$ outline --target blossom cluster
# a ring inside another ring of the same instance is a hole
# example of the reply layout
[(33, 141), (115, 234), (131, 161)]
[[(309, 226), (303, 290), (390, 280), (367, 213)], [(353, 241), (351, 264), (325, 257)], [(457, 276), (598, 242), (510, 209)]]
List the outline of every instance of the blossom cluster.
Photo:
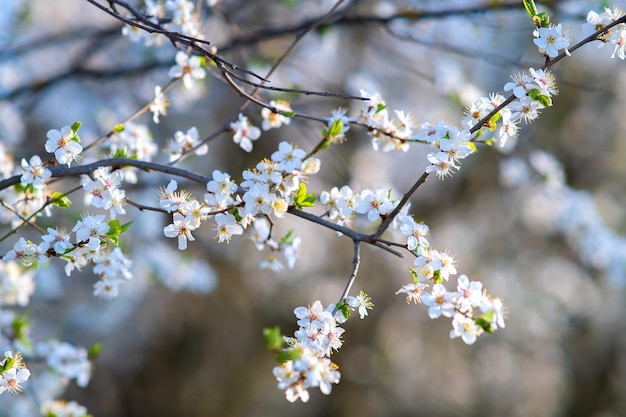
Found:
[[(501, 182), (508, 187), (526, 187), (533, 197), (526, 204), (536, 207), (552, 207), (549, 211), (541, 210), (542, 221), (546, 221), (553, 226), (555, 230), (564, 235), (568, 242), (576, 251), (582, 263), (590, 267), (604, 272), (612, 284), (621, 287), (626, 281), (626, 239), (611, 229), (601, 215), (592, 195), (584, 190), (573, 189), (568, 185), (563, 166), (552, 156), (542, 151), (533, 151), (529, 156), (529, 164), (519, 158), (509, 158), (503, 161), (500, 168)], [(534, 186), (533, 178), (540, 183), (539, 187)], [(522, 206), (522, 211), (530, 211)]]
[[(271, 155), (271, 159), (264, 159), (253, 169), (243, 171), (243, 180), (239, 185), (232, 180), (230, 174), (215, 170), (206, 185), (207, 192), (202, 203), (184, 189), (179, 191), (177, 182), (173, 180), (164, 188), (160, 190), (160, 208), (173, 214), (173, 222), (164, 228), (165, 237), (177, 238), (179, 250), (187, 249), (187, 242), (195, 240), (192, 232), (211, 216), (214, 220), (215, 238), (221, 243), (230, 241), (233, 236), (239, 235), (259, 218), (267, 217), (282, 218), (290, 206), (297, 205), (299, 199), (307, 197), (303, 193), (309, 175), (319, 172), (319, 160), (315, 158), (306, 158), (305, 152), (286, 142), (281, 142), (277, 150)], [(274, 250), (280, 249), (285, 255), (290, 266), (294, 264), (299, 242), (298, 238), (282, 239), (280, 246), (271, 239), (268, 225), (262, 221), (256, 227), (253, 238), (258, 246), (268, 246)], [(269, 269), (281, 269), (276, 262), (270, 262), (265, 266)]]
[(391, 192), (389, 189), (380, 189), (376, 191), (365, 189), (360, 192), (353, 191), (349, 186), (346, 185), (340, 188), (334, 187), (329, 191), (323, 191), (320, 195), (320, 201), (325, 207), (327, 217), (341, 225), (351, 226), (357, 213), (365, 215), (370, 222), (374, 222), (391, 213), (397, 204), (397, 200), (392, 200), (390, 196)]
[(35, 349), (36, 353), (42, 357), (46, 357), (46, 362), (49, 368), (67, 381), (72, 379), (76, 380), (77, 385), (81, 387), (87, 386), (91, 377), (92, 365), (88, 357), (88, 353), (85, 348), (75, 346), (67, 342), (61, 342), (54, 340), (46, 342), (38, 343)]
[(457, 271), (454, 258), (450, 255), (432, 248), (427, 238), (429, 227), (425, 224), (416, 222), (412, 216), (400, 213), (393, 225), (406, 239), (406, 247), (416, 256), (411, 271), (413, 278), (413, 282), (402, 286), (395, 294), (405, 294), (407, 303), (423, 304), (428, 307), (428, 314), (433, 319), (442, 316), (453, 318), (452, 324), (453, 328), (450, 334), (450, 338), (461, 337), (465, 343), (470, 344), (474, 343), (477, 337), (485, 331), (491, 332), (504, 327), (504, 306), (501, 300), (490, 296), (483, 288), (483, 284), (478, 281), (471, 281), (464, 275), (459, 275), (456, 291), (448, 291), (443, 283), (449, 281), (450, 276), (455, 275)]
[(334, 304), (329, 305), (325, 310), (319, 300), (307, 307), (297, 307), (294, 311), (299, 329), (294, 333), (294, 337), (284, 337), (286, 345), (283, 350), (283, 357), (288, 358), (272, 370), (278, 382), (278, 388), (285, 391), (287, 401), (294, 402), (299, 399), (306, 403), (309, 399), (308, 389), (318, 387), (322, 393), (327, 395), (331, 393), (333, 384), (338, 384), (341, 376), (337, 365), (330, 360), (330, 355), (340, 349), (343, 344), (342, 336), (345, 331), (340, 325), (346, 322), (350, 308), (358, 309), (361, 320), (367, 315), (367, 311), (374, 307), (367, 295), (362, 292), (356, 297), (348, 297), (345, 303), (341, 303), (341, 308)]
[(133, 277), (130, 271), (131, 261), (126, 258), (119, 247), (111, 248), (112, 244), (111, 225), (104, 221), (105, 215), (84, 215), (76, 224), (72, 230), (75, 234), (75, 243), (71, 242), (71, 235), (61, 228), (48, 228), (47, 234), (41, 236), (42, 242), (35, 243), (22, 237), (14, 244), (13, 248), (2, 257), (3, 262), (16, 261), (19, 265), (27, 267), (33, 265), (40, 266), (48, 262), (50, 256), (58, 257), (66, 261), (65, 270), (66, 275), (70, 276), (73, 270), (81, 271), (89, 263), (94, 265), (93, 272), (100, 276), (100, 280), (94, 285), (94, 295), (105, 299), (109, 299), (118, 295), (119, 288), (124, 282)]
[[(0, 221), (11, 224), (14, 229), (24, 222), (24, 219), (30, 219), (35, 216), (50, 215), (49, 197), (46, 191), (46, 182), (51, 176), (51, 172), (40, 156), (34, 155), (27, 159), (22, 159), (20, 167), (16, 167), (12, 159), (5, 156), (9, 155), (4, 148), (0, 147), (4, 157), (0, 161), (2, 165), (2, 177), (8, 177), (14, 173), (20, 175), (20, 187), (11, 187), (0, 191), (0, 196), (4, 202), (0, 210)], [(47, 139), (44, 146), (46, 151), (52, 154), (57, 163), (69, 166), (79, 158), (83, 149), (78, 136), (79, 122), (71, 126), (65, 126), (60, 130), (52, 129), (47, 132)]]
[[(10, 250), (2, 256), (7, 273), (3, 277), (12, 277), (17, 275), (9, 271), (19, 271), (19, 267), (41, 266), (47, 263), (50, 257), (57, 257), (66, 261), (65, 272), (68, 276), (75, 270), (82, 270), (87, 264), (93, 264), (95, 273), (101, 278), (94, 286), (94, 295), (107, 299), (117, 296), (120, 285), (132, 277), (130, 270), (131, 263), (116, 245), (118, 235), (125, 229), (115, 217), (125, 212), (126, 195), (121, 186), (124, 175), (121, 170), (112, 171), (110, 167), (101, 167), (82, 177), (81, 182), (87, 204), (99, 209), (108, 210), (110, 221), (106, 221), (106, 216), (85, 213), (69, 232), (61, 227), (49, 228), (40, 237), (40, 242), (20, 237)], [(51, 175), (50, 170), (42, 163), (41, 158), (35, 155), (27, 161), (22, 159), (20, 185), (24, 188), (21, 197), (15, 188), (6, 189), (2, 194), (5, 204), (12, 205), (16, 216), (9, 219), (13, 224), (20, 224), (27, 218), (43, 214), (51, 215), (51, 206), (69, 207), (72, 201), (58, 192), (49, 197), (45, 182)], [(69, 165), (78, 158), (82, 149), (77, 133), (80, 126), (78, 122), (60, 130), (50, 129), (45, 146), (47, 151), (53, 153), (58, 162)], [(32, 280), (2, 279), (6, 286), (5, 299), (9, 296), (21, 305), (26, 305), (33, 290)], [(138, 154), (146, 156), (137, 145), (139, 141), (127, 141), (133, 142)], [(111, 146), (124, 146), (118, 142), (113, 142)], [(21, 200), (29, 203), (20, 204)]]
[(47, 417), (89, 417), (89, 415), (86, 408), (74, 401), (67, 402), (58, 400), (46, 400), (41, 405), (40, 410), (41, 414)]
[[(490, 118), (485, 127), (493, 134), (493, 138), (503, 148), (509, 140), (518, 137), (519, 122), (530, 123), (538, 117), (541, 110), (552, 105), (552, 97), (558, 93), (553, 74), (547, 70), (529, 68), (528, 72), (522, 72), (512, 75), (512, 81), (504, 84), (504, 91), (512, 91), (514, 99), (508, 107), (502, 108)], [(480, 98), (466, 109), (466, 116), (462, 122), (465, 127), (472, 128), (489, 115), (506, 100), (502, 95), (494, 93), (487, 97)], [(485, 142), (489, 143), (491, 139), (485, 139)], [(482, 129), (481, 134), (486, 131)]]
[(390, 118), (386, 103), (378, 93), (373, 95), (361, 89), (361, 95), (369, 99), (362, 108), (359, 121), (367, 126), (372, 137), (373, 148), (385, 152), (396, 150), (408, 151), (410, 142), (419, 142), (429, 144), (437, 149), (427, 154), (427, 159), (430, 164), (426, 169), (427, 174), (432, 172), (442, 179), (450, 175), (460, 167), (460, 161), (468, 156), (474, 151), (474, 146), (470, 143), (472, 135), (469, 130), (461, 129), (450, 123), (443, 121), (434, 123), (425, 122), (417, 125), (410, 114), (400, 110), (395, 111), (396, 118)]
[[(166, 30), (173, 32), (178, 32), (184, 35), (198, 39), (204, 39), (202, 32), (200, 16), (195, 10), (195, 2), (188, 0), (144, 0), (144, 14), (152, 23), (159, 24)], [(128, 38), (131, 42), (142, 42), (147, 46), (161, 46), (166, 40), (165, 36), (155, 33), (150, 33), (136, 26), (126, 25), (122, 29), (122, 34)]]
[(166, 151), (169, 155), (170, 162), (174, 161), (181, 157), (182, 155), (192, 151), (197, 155), (205, 155), (208, 151), (208, 145), (206, 144), (200, 143), (198, 131), (196, 127), (192, 127), (185, 132), (179, 131), (174, 133), (174, 138), (168, 142)]
[(365, 101), (358, 120), (362, 124), (366, 125), (369, 129), (368, 133), (372, 136), (372, 145), (375, 150), (380, 150), (384, 152), (388, 152), (394, 150), (401, 150), (405, 152), (409, 150), (409, 141), (412, 137), (414, 126), (414, 122), (411, 115), (403, 111), (395, 110), (395, 117), (390, 116), (386, 103), (379, 93), (372, 94), (364, 90), (360, 90), (361, 96), (369, 100)]
[[(121, 187), (123, 177), (120, 171), (112, 171), (110, 167), (100, 167), (95, 169), (91, 176), (86, 175), (82, 177), (81, 182), (85, 195), (87, 204), (100, 209), (109, 210), (109, 218), (116, 219), (117, 215), (126, 213), (124, 207), (126, 198), (125, 191)], [(55, 248), (56, 253), (62, 253), (71, 247), (66, 240), (61, 237), (54, 244), (63, 245), (62, 249)]]
[[(616, 6), (613, 9), (605, 8), (603, 13), (598, 14), (595, 10), (589, 12), (586, 19), (587, 23), (583, 25), (583, 30), (586, 35), (590, 35), (610, 24), (615, 22), (624, 16), (624, 12)], [(599, 40), (598, 47), (602, 47), (606, 44), (612, 44), (614, 47), (611, 59), (616, 56), (622, 60), (626, 59), (626, 24), (622, 23), (605, 32), (597, 38)]]

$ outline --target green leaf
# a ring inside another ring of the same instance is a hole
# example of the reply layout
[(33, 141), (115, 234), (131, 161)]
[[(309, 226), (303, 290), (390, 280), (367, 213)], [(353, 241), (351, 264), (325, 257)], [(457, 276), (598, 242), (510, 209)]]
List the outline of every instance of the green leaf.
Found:
[(116, 135), (117, 134), (125, 130), (125, 126), (122, 124), (116, 124), (113, 129), (113, 131)]
[(290, 118), (294, 117), (297, 114), (293, 111), (289, 111), (289, 112), (280, 113), (284, 116)]
[(127, 230), (133, 222), (129, 222), (122, 225), (119, 220), (115, 219), (106, 223), (109, 225), (109, 231), (105, 234), (111, 241), (115, 246), (119, 246), (119, 235)]
[(543, 13), (539, 13), (537, 16), (539, 19), (539, 24), (538, 26), (545, 28), (549, 27), (550, 21), (550, 19), (546, 12), (542, 12)]
[(475, 319), (475, 323), (480, 327), (486, 332), (489, 333), (493, 333), (493, 330), (491, 326), (491, 321), (486, 319), (482, 317), (479, 317)]
[(524, 7), (531, 18), (535, 17), (538, 13), (534, 0), (523, 0)]
[(527, 95), (534, 100), (537, 100), (540, 94), (540, 90), (536, 88), (535, 88), (528, 91)]
[(72, 203), (71, 202), (69, 198), (65, 196), (60, 192), (54, 192), (52, 195), (51, 199), (51, 203), (56, 206), (60, 208), (66, 208), (70, 207)]
[(281, 238), (281, 243), (289, 245), (290, 244), (293, 242), (294, 235), (294, 231), (295, 230), (291, 229)]
[(342, 302), (339, 302), (336, 304), (336, 308), (340, 311), (344, 317), (344, 318), (349, 319), (351, 315), (351, 311), (349, 307), (346, 303)]
[(387, 107), (386, 104), (380, 103), (377, 106), (377, 108), (375, 114), (378, 113), (383, 110)]
[(297, 208), (301, 209), (307, 207), (313, 207), (316, 200), (315, 196), (311, 194), (307, 194), (307, 189), (305, 183), (300, 183), (298, 191), (294, 197), (294, 203)]
[(290, 349), (288, 349), (281, 352), (276, 355), (276, 360), (281, 363), (285, 362), (289, 360), (296, 360), (300, 358), (302, 353), (300, 349), (294, 348)]
[(551, 107), (552, 105), (552, 101), (550, 97), (546, 95), (542, 95), (540, 91), (540, 90), (535, 88), (529, 91), (528, 94), (529, 97), (536, 101), (538, 101), (545, 107)]
[(116, 236), (108, 236), (109, 240), (113, 243), (114, 246), (119, 246), (119, 238), (116, 234)]
[(21, 339), (26, 337), (25, 334), (30, 324), (30, 318), (26, 315), (18, 315), (14, 317), (14, 318), (11, 324), (11, 328), (14, 334), (17, 339)]
[(14, 185), (15, 191), (19, 194), (23, 194), (28, 193), (32, 194), (34, 191), (34, 187), (32, 183), (31, 184), (27, 184), (25, 185), (21, 183), (18, 183)]
[(417, 284), (419, 283), (418, 279), (418, 275), (416, 270), (414, 268), (410, 267), (409, 270), (411, 272), (413, 279), (414, 283)]
[(341, 120), (342, 119), (336, 119), (331, 126), (329, 132), (329, 136), (334, 137), (339, 136), (342, 132), (343, 128), (343, 124)]
[(434, 283), (442, 283), (443, 281), (443, 277), (441, 276), (441, 272), (440, 270), (436, 270), (435, 272), (434, 270), (433, 278), (432, 278)]
[(101, 353), (103, 346), (101, 342), (97, 342), (90, 346), (87, 351), (88, 355), (88, 360), (93, 361), (97, 359)]
[(74, 135), (71, 140), (80, 143), (80, 138), (78, 134), (78, 131), (82, 124), (82, 122), (78, 121), (71, 125), (71, 129)]
[(550, 97), (545, 95), (541, 95), (538, 97), (538, 101), (545, 107), (551, 107), (552, 105), (552, 101)]
[(6, 357), (0, 366), (0, 374), (4, 373), (6, 371), (12, 369), (15, 364), (15, 357), (11, 356), (10, 357)]
[(233, 207), (230, 212), (235, 218), (235, 220), (239, 223), (244, 218), (240, 215), (239, 210), (237, 207)]
[(78, 131), (82, 124), (82, 122), (78, 121), (77, 121), (71, 125), (71, 129), (75, 135), (76, 135)]
[(493, 132), (497, 127), (497, 121), (501, 119), (501, 115), (500, 112), (499, 112), (490, 118), (486, 125), (491, 132)]
[(113, 158), (126, 158), (128, 157), (127, 152), (127, 148), (125, 147), (120, 148), (116, 149), (115, 153), (113, 156)]
[(109, 231), (107, 232), (107, 236), (115, 236), (119, 235), (122, 231), (122, 226), (119, 220), (115, 219), (108, 221), (107, 223), (109, 226)]
[(121, 233), (127, 232), (125, 231), (131, 226), (133, 222), (131, 221), (126, 223), (125, 223), (121, 226), (122, 228)]
[(271, 351), (280, 351), (283, 347), (285, 343), (283, 336), (281, 334), (279, 325), (272, 328), (263, 328), (263, 334), (265, 341), (267, 349)]

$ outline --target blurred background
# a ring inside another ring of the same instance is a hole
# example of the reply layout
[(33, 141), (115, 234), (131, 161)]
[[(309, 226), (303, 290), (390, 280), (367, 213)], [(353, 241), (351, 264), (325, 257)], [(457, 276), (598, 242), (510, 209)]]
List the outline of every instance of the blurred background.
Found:
[[(376, 307), (363, 322), (354, 317), (345, 324), (344, 348), (332, 356), (343, 376), (328, 397), (313, 388), (310, 402), (289, 404), (273, 378), (274, 355), (265, 349), (262, 328), (277, 325), (288, 335), (297, 329), (293, 308), (321, 300), (324, 305), (337, 301), (351, 272), (352, 241), (294, 216), (276, 223), (279, 237), (291, 229), (302, 238), (301, 255), (294, 269), (272, 272), (258, 269), (265, 257), (245, 235), (219, 245), (209, 225), (196, 231), (187, 251), (179, 252), (174, 241), (162, 235), (170, 216), (128, 208), (121, 222), (134, 221), (121, 246), (133, 261), (133, 279), (116, 299), (106, 302), (93, 297), (91, 270), (66, 277), (60, 261), (36, 272), (36, 291), (26, 311), (32, 318), (31, 338), (37, 341), (55, 338), (79, 345), (104, 344), (90, 383), (84, 390), (72, 382), (61, 398), (80, 402), (95, 416), (525, 416), (626, 416), (626, 306), (624, 298), (626, 207), (626, 72), (623, 61), (609, 59), (612, 49), (588, 45), (553, 67), (560, 93), (535, 123), (523, 126), (518, 140), (503, 149), (484, 147), (463, 162), (462, 171), (443, 181), (432, 176), (411, 200), (411, 212), (430, 227), (432, 247), (454, 254), (459, 272), (480, 281), (508, 306), (507, 327), (470, 345), (449, 338), (450, 320), (429, 320), (425, 306), (408, 305), (394, 292), (410, 280), (411, 259), (401, 259), (371, 247), (363, 247), (361, 267), (352, 294), (369, 293)], [(545, 63), (532, 42), (532, 25), (520, 2), (430, 1), (362, 1), (346, 1), (329, 23), (306, 35), (270, 78), (274, 86), (359, 95), (359, 89), (380, 93), (390, 108), (410, 112), (417, 123), (444, 120), (459, 124), (465, 107), (491, 91), (501, 92), (513, 73)], [(128, 41), (119, 22), (86, 1), (0, 0), (0, 137), (2, 144), (16, 162), (35, 154), (44, 155), (45, 132), (82, 120), (82, 143), (93, 142), (154, 98), (154, 85), (166, 85), (176, 50), (165, 41), (161, 48)], [(202, 33), (226, 60), (263, 75), (280, 58), (301, 30), (332, 8), (334, 0), (221, 1), (196, 3), (202, 20)], [(309, 191), (316, 193), (347, 184), (355, 189), (392, 187), (398, 198), (426, 169), (427, 146), (414, 145), (408, 152), (375, 153), (366, 130), (353, 125), (345, 143), (321, 154), (322, 171), (310, 179)], [(175, 134), (196, 125), (203, 139), (237, 116), (242, 99), (218, 77), (209, 75), (189, 91), (179, 83), (168, 93), (171, 107), (158, 125), (146, 113), (134, 122), (146, 125), (160, 151)], [(308, 151), (319, 141), (322, 123), (295, 118), (289, 126), (264, 132), (249, 154), (242, 151), (227, 132), (210, 141), (208, 154), (185, 159), (180, 166), (208, 176), (215, 169), (229, 172), (235, 180), (287, 140)], [(524, 168), (538, 149), (560, 160), (569, 192), (583, 200), (564, 221), (562, 200), (546, 197), (543, 178), (528, 167), (526, 181), (511, 181), (503, 169), (512, 158)], [(581, 27), (589, 10), (603, 11), (598, 2), (583, 1), (538, 2), (554, 22), (562, 22), (576, 42), (584, 38)], [(327, 118), (336, 107), (347, 107), (351, 116), (359, 115), (360, 101), (265, 92), (263, 99), (287, 99), (297, 111)], [(138, 172), (139, 181), (124, 188), (128, 197), (147, 205), (158, 206), (157, 188), (168, 184), (169, 176)], [(32, 415), (32, 392), (19, 397), (0, 396), (0, 415)], [(85, 209), (77, 194), (74, 208), (40, 220), (42, 227), (60, 224), (70, 228)], [(576, 233), (566, 226), (590, 217), (599, 223), (590, 234)], [(405, 11), (440, 11), (435, 16), (392, 19), (386, 17)], [(261, 126), (260, 108), (250, 105), (244, 111), (254, 125)], [(180, 180), (179, 185), (201, 198), (204, 188)], [(79, 180), (69, 178), (54, 184), (61, 191), (77, 186)], [(0, 242), (0, 253), (6, 253), (18, 238)], [(161, 151), (152, 159), (168, 162)], [(100, 157), (92, 150), (84, 162)]]

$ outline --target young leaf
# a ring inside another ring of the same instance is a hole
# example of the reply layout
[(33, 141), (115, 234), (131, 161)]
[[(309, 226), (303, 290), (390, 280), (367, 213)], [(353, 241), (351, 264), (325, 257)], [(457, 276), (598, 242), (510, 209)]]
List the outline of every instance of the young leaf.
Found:
[(89, 347), (87, 352), (89, 361), (93, 361), (96, 360), (99, 356), (102, 350), (103, 346), (101, 342), (98, 342), (93, 344), (93, 345)]
[(316, 197), (312, 194), (307, 194), (306, 184), (300, 183), (298, 191), (294, 197), (294, 202), (297, 208), (301, 209), (305, 207), (313, 207), (316, 200)]
[(113, 157), (116, 158), (127, 158), (127, 149), (126, 147), (123, 147), (116, 149), (115, 153)]
[(52, 195), (51, 199), (51, 203), (56, 206), (60, 208), (65, 208), (70, 207), (72, 203), (71, 202), (69, 198), (65, 196), (60, 192), (54, 192)]
[(524, 7), (531, 18), (535, 17), (538, 13), (534, 0), (523, 0)]
[(109, 230), (106, 235), (116, 247), (119, 245), (119, 235), (128, 229), (133, 222), (129, 222), (122, 225), (119, 220), (115, 219), (106, 223), (109, 225)]
[(281, 243), (289, 245), (290, 244), (293, 242), (294, 235), (294, 231), (295, 230), (291, 229), (281, 238)]
[(349, 319), (351, 314), (351, 312), (349, 307), (346, 303), (342, 302), (338, 302), (336, 305), (336, 308), (341, 312), (344, 317), (344, 318)]
[(482, 317), (479, 317), (475, 319), (475, 323), (480, 327), (486, 332), (489, 333), (493, 333), (493, 330), (491, 326), (490, 321), (487, 320)]
[(342, 119), (338, 119), (333, 122), (333, 123), (330, 128), (329, 132), (329, 136), (334, 137), (335, 137), (341, 134), (343, 129), (343, 124), (341, 120)]
[(280, 332), (280, 327), (276, 326), (272, 328), (263, 328), (263, 335), (265, 339), (267, 349), (271, 351), (280, 351), (283, 347), (284, 343), (284, 339)]
[(296, 360), (300, 358), (302, 353), (300, 349), (294, 348), (286, 350), (285, 350), (281, 352), (276, 355), (276, 360), (281, 363), (285, 362), (289, 360)]
[(78, 131), (82, 124), (82, 122), (78, 121), (71, 125), (71, 129), (74, 134), (73, 138), (71, 139), (74, 141), (80, 143), (80, 138), (78, 134)]

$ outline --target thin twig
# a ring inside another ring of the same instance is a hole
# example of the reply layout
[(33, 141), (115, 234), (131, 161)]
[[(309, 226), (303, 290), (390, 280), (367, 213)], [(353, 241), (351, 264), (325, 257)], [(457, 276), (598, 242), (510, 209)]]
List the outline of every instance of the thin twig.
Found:
[(360, 241), (354, 241), (354, 253), (352, 265), (352, 272), (338, 302), (342, 302), (346, 300), (352, 286), (356, 278), (360, 264)]

